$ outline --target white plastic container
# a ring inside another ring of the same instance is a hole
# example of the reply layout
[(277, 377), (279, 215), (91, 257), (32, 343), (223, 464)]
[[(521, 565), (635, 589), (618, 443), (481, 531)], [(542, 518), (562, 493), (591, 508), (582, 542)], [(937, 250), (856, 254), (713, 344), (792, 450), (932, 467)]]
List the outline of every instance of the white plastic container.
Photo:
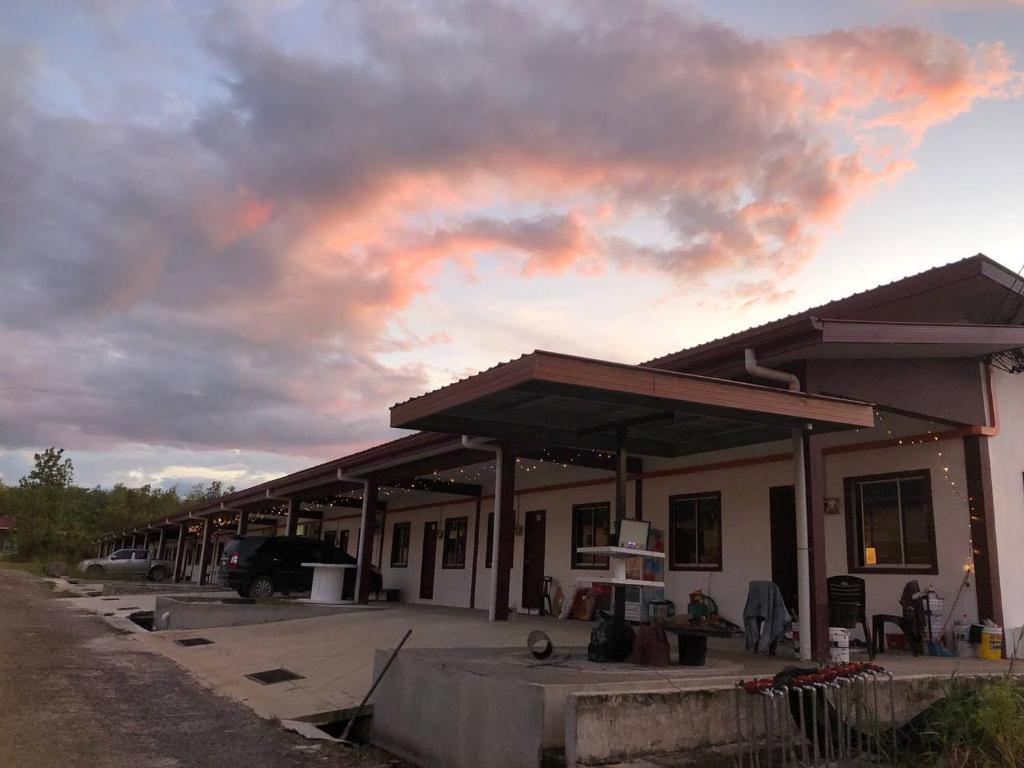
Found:
[(849, 630), (844, 628), (829, 627), (830, 651), (830, 662), (834, 664), (848, 663), (850, 659), (849, 649), (850, 635)]

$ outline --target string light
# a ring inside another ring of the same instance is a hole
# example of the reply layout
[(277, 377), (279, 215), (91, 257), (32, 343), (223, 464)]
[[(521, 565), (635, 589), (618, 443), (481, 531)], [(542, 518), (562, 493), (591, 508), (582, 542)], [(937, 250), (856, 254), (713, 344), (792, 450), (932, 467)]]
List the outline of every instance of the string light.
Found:
[[(936, 458), (948, 487), (954, 496), (966, 506), (970, 522), (980, 520), (973, 505), (974, 498), (961, 492), (951, 474), (950, 467), (943, 454), (941, 447), (942, 439), (933, 429), (929, 429), (926, 436), (916, 438), (897, 438), (892, 427), (879, 410), (875, 410), (875, 415), (889, 436), (897, 445), (920, 446), (930, 444), (935, 446)], [(969, 546), (968, 557), (963, 567), (965, 573), (975, 569), (974, 556), (981, 553), (974, 545), (972, 525), (968, 525), (968, 542)]]

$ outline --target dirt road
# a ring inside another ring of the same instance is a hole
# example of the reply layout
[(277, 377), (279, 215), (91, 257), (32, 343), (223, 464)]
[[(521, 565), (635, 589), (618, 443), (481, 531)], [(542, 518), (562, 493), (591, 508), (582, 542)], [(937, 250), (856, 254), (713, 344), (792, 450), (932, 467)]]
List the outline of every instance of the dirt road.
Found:
[(387, 756), (370, 748), (357, 752), (332, 743), (307, 741), (259, 718), (240, 705), (204, 689), (169, 659), (141, 651), (99, 618), (62, 607), (46, 583), (20, 572), (0, 570), (0, 767), (5, 768), (202, 768), (306, 767), (310, 766), (370, 768), (389, 765)]

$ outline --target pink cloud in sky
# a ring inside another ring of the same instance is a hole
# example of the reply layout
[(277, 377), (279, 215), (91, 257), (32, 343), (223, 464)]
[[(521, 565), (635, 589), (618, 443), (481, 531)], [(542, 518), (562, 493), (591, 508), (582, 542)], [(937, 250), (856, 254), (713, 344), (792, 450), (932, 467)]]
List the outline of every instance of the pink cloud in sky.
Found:
[[(0, 429), (14, 446), (75, 438), (322, 451), (368, 436), (387, 402), (411, 395), (426, 383), (422, 368), (386, 368), (380, 354), (427, 343), (429, 336), (403, 327), (402, 312), (453, 267), (473, 277), (481, 254), (504, 259), (517, 280), (607, 270), (656, 272), (698, 287), (713, 279), (739, 305), (786, 298), (781, 281), (799, 272), (854, 201), (911, 168), (912, 152), (930, 127), (969, 111), (977, 100), (1020, 96), (1022, 79), (998, 42), (970, 48), (944, 34), (911, 27), (867, 27), (775, 40), (756, 40), (691, 13), (652, 3), (608, 2), (578, 4), (350, 3), (324, 15), (319, 34), (338, 38), (338, 57), (281, 48), (263, 5), (227, 6), (192, 27), (217, 64), (226, 95), (201, 106), (187, 126), (142, 125), (132, 120), (55, 114), (38, 106), (39, 51), (7, 47), (0, 77), (0, 179), (19, 194), (0, 203), (1, 322), (8, 343), (35, 345), (31, 356), (7, 346), (15, 362), (0, 373)], [(75, 397), (48, 396), (46, 423), (26, 417), (29, 376), (75, 382)], [(626, 234), (625, 224), (638, 214), (659, 224), (657, 236)]]

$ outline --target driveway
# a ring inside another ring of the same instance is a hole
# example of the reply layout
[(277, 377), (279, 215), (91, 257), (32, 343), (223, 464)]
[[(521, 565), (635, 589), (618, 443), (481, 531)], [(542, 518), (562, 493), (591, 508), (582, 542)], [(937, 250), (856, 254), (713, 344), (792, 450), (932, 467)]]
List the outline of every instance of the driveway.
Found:
[(35, 768), (88, 765), (97, 768), (193, 768), (305, 767), (310, 766), (371, 768), (399, 764), (377, 749), (349, 750), (332, 743), (306, 741), (257, 716), (238, 703), (210, 692), (167, 658), (144, 649), (91, 613), (61, 606), (45, 582), (20, 572), (0, 569), (0, 766)]

